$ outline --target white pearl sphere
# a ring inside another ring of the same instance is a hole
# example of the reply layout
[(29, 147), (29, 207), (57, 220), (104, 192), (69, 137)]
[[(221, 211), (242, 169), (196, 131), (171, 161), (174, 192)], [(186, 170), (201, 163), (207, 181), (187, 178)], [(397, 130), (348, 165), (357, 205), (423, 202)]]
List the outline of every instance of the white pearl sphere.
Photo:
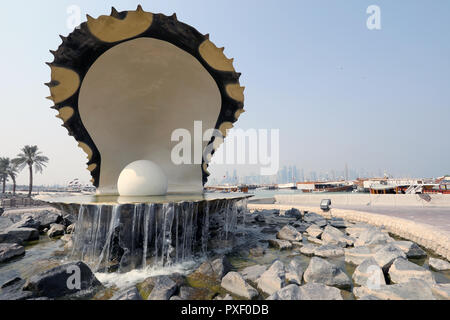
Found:
[(147, 160), (138, 160), (127, 165), (122, 171), (119, 176), (117, 185), (120, 196), (153, 196), (166, 195), (168, 188), (168, 181), (167, 177), (161, 168), (154, 162)]

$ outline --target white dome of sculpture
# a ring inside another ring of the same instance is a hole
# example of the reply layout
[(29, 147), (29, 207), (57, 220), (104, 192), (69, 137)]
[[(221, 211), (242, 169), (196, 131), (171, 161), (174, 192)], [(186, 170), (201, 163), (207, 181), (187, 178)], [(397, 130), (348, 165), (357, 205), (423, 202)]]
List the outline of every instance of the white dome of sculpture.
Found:
[(127, 165), (121, 172), (118, 179), (117, 186), (120, 196), (151, 196), (166, 195), (168, 188), (168, 178), (160, 167), (154, 162), (147, 160), (138, 160)]

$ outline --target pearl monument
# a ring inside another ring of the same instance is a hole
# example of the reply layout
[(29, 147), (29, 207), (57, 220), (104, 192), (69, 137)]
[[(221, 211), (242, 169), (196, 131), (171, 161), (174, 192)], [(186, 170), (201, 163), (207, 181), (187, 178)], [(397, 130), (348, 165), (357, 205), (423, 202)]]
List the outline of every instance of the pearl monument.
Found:
[[(50, 91), (50, 99), (59, 119), (87, 156), (87, 166), (97, 191), (95, 195), (73, 195), (65, 197), (40, 197), (52, 205), (77, 216), (72, 258), (83, 260), (96, 270), (125, 272), (131, 269), (156, 265), (164, 266), (194, 258), (206, 254), (211, 238), (228, 239), (235, 228), (238, 218), (246, 209), (246, 194), (204, 194), (203, 187), (209, 176), (208, 167), (211, 159), (230, 129), (244, 111), (244, 89), (239, 82), (240, 73), (236, 72), (230, 59), (204, 34), (177, 19), (176, 15), (169, 16), (147, 12), (139, 5), (136, 10), (119, 12), (113, 8), (110, 15), (103, 15), (97, 18), (87, 16), (87, 20), (66, 37), (61, 36), (62, 44), (53, 52), (54, 60), (48, 64), (51, 70)], [(171, 155), (174, 145), (171, 134), (178, 129), (185, 129), (195, 136), (194, 124), (200, 121), (203, 129), (201, 148), (193, 147), (193, 152), (201, 152), (200, 161), (184, 162), (172, 161)]]

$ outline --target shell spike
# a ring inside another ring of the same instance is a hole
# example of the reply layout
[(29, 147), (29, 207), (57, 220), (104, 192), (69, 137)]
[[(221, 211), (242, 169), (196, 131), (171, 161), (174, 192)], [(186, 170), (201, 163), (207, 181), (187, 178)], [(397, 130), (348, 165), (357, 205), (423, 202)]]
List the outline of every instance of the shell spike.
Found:
[(139, 4), (137, 7), (136, 11), (140, 12), (144, 12), (144, 11), (141, 5)]
[(114, 8), (116, 7), (111, 7), (111, 12), (110, 16), (118, 18), (119, 16), (119, 12)]

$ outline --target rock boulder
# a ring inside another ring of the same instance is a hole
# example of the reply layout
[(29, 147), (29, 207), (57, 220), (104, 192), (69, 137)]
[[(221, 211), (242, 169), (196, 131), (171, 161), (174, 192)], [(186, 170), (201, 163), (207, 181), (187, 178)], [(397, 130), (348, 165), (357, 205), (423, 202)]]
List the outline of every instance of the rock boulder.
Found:
[(101, 286), (101, 284), (86, 264), (80, 261), (59, 266), (33, 276), (28, 280), (24, 287), (24, 290), (32, 291), (35, 296), (42, 296), (50, 298), (55, 298), (76, 295), (74, 296), (89, 295)]
[(6, 262), (7, 261), (15, 257), (17, 257), (25, 254), (25, 250), (24, 247), (15, 243), (0, 243), (0, 263)]
[(293, 226), (289, 225), (285, 225), (277, 234), (277, 238), (281, 240), (294, 241), (301, 241), (302, 239), (302, 234), (298, 231)]
[(257, 282), (258, 288), (264, 292), (270, 295), (274, 293), (284, 287), (286, 283), (286, 273), (284, 264), (281, 261), (277, 260), (258, 278)]
[(304, 278), (305, 282), (310, 283), (321, 283), (330, 286), (334, 286), (341, 289), (347, 289), (351, 287), (352, 283), (348, 276), (339, 268), (335, 265), (321, 258), (317, 257), (312, 257), (309, 264), (304, 274)]
[(236, 272), (228, 272), (223, 278), (221, 282), (221, 286), (228, 291), (241, 297), (243, 297), (248, 299), (252, 299), (258, 295), (258, 291), (248, 284), (240, 274)]

